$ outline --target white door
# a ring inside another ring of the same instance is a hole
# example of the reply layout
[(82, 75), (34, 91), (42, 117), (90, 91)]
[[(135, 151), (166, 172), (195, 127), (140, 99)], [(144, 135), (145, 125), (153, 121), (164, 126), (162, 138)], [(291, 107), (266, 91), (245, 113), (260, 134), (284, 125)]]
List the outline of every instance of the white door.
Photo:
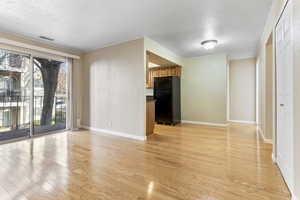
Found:
[(281, 170), (285, 180), (290, 188), (293, 186), (293, 48), (292, 39), (293, 35), (292, 30), (292, 3), (293, 2), (289, 1), (277, 25), (276, 30), (276, 59), (277, 81), (277, 149), (277, 162), (280, 169)]

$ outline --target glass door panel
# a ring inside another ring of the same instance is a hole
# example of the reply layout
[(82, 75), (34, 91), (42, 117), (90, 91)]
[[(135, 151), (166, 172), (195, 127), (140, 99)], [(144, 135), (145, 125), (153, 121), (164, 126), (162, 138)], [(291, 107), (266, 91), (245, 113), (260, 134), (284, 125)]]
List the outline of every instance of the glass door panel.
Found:
[(67, 103), (67, 72), (68, 72), (66, 63), (61, 61), (51, 60), (45, 58), (35, 57), (33, 59), (33, 86), (34, 96), (33, 101), (34, 105), (33, 110), (33, 134), (41, 134), (53, 131), (62, 130), (66, 129)]
[(16, 138), (29, 136), (30, 130), (30, 114), (31, 78), (31, 70), (30, 59), (29, 55), (22, 55), (17, 53), (11, 52), (4, 50), (0, 50), (0, 141), (14, 139)]

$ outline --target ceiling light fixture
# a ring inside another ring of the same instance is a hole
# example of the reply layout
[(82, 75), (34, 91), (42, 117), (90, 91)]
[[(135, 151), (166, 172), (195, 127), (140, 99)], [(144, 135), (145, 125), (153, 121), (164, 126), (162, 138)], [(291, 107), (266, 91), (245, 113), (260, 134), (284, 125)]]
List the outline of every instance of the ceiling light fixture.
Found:
[(38, 37), (44, 40), (53, 41), (55, 40), (52, 38), (51, 38), (44, 36), (40, 36)]
[(205, 41), (204, 41), (200, 44), (207, 50), (213, 49), (217, 46), (218, 42), (217, 40), (207, 40)]

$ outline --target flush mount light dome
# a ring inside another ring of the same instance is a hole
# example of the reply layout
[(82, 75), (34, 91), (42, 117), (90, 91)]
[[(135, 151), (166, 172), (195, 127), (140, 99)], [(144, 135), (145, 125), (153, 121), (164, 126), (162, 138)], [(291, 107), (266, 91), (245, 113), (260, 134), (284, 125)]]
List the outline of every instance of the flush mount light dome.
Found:
[(40, 36), (38, 37), (44, 40), (53, 41), (54, 41), (54, 39), (49, 37), (44, 36)]
[(207, 40), (205, 41), (204, 41), (200, 44), (207, 50), (214, 49), (218, 43), (218, 41), (216, 40)]

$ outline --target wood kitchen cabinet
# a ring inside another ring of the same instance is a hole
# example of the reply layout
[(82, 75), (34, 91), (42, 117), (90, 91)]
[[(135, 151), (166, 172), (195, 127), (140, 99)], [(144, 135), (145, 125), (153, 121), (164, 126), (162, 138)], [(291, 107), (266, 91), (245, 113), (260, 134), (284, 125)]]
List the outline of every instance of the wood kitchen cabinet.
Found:
[(171, 66), (169, 67), (160, 67), (150, 68), (148, 71), (147, 88), (153, 88), (154, 86), (154, 78), (157, 77), (161, 77), (176, 76), (180, 77), (181, 75), (181, 67), (179, 66)]
[(153, 134), (154, 133), (155, 121), (155, 100), (153, 99), (147, 99), (146, 116), (147, 121), (146, 126), (146, 135), (147, 137)]

